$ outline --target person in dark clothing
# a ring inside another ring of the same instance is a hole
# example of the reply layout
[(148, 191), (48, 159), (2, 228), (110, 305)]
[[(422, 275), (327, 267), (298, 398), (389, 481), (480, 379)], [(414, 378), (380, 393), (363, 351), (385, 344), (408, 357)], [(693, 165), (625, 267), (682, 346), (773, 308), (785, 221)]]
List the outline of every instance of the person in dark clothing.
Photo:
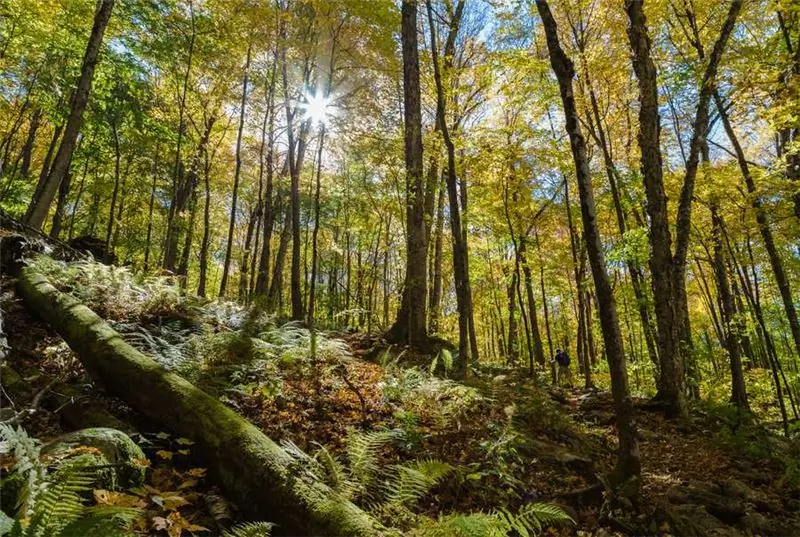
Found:
[(561, 349), (557, 349), (554, 358), (551, 362), (555, 362), (558, 366), (556, 374), (556, 384), (560, 386), (565, 381), (569, 387), (572, 387), (572, 380), (570, 367), (570, 359), (567, 353)]

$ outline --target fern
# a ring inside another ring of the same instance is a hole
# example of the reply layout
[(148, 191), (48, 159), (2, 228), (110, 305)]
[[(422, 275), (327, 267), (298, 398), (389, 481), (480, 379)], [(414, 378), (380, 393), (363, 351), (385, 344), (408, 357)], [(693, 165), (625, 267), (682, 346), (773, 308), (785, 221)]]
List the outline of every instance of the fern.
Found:
[(348, 439), (347, 448), (347, 455), (350, 471), (353, 479), (359, 486), (359, 492), (363, 495), (368, 496), (371, 487), (380, 470), (379, 453), (384, 446), (402, 436), (402, 431), (396, 429), (394, 430), (374, 431), (362, 433), (351, 433)]
[(415, 529), (412, 534), (417, 537), (505, 537), (510, 534), (522, 537), (531, 537), (539, 534), (547, 526), (555, 526), (575, 523), (573, 519), (557, 506), (545, 503), (534, 503), (524, 506), (516, 515), (504, 508), (497, 509), (490, 513), (453, 514), (442, 516), (437, 520), (424, 523)]
[(387, 489), (389, 493), (387, 501), (393, 504), (402, 504), (407, 506), (419, 501), (448, 474), (453, 471), (453, 467), (444, 462), (433, 459), (428, 459), (395, 466), (396, 478), (388, 483)]
[(324, 470), (327, 484), (336, 491), (342, 493), (347, 493), (350, 488), (351, 483), (347, 475), (347, 471), (343, 464), (323, 446), (318, 443), (319, 449), (314, 457)]
[(224, 533), (222, 537), (269, 537), (274, 524), (266, 522), (251, 522), (239, 524)]
[(389, 493), (387, 503), (409, 505), (420, 500), (449, 473), (454, 470), (452, 466), (444, 462), (432, 459), (428, 459), (395, 466), (396, 472), (396, 478), (388, 483), (387, 489)]
[(136, 509), (111, 507), (87, 508), (82, 499), (91, 489), (95, 479), (90, 470), (91, 458), (79, 456), (60, 461), (54, 471), (48, 472), (47, 464), (41, 460), (39, 443), (22, 429), (0, 424), (0, 454), (13, 454), (16, 463), (14, 472), (24, 477), (17, 501), (17, 517), (12, 523), (7, 516), (0, 520), (0, 536), (19, 537), (84, 537), (88, 535), (100, 535), (112, 537), (131, 535), (123, 527), (138, 514)]

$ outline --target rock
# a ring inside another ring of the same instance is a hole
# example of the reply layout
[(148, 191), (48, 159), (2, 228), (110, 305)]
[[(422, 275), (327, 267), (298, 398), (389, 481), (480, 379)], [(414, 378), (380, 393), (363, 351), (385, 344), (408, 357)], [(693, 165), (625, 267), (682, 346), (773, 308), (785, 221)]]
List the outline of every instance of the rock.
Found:
[(741, 523), (744, 528), (756, 535), (782, 537), (792, 535), (797, 535), (800, 530), (797, 526), (793, 526), (777, 520), (771, 520), (758, 512), (748, 513), (742, 520)]
[[(42, 447), (42, 454), (54, 457), (86, 456), (92, 459), (90, 464), (101, 468), (97, 473), (97, 488), (112, 490), (122, 490), (142, 485), (144, 480), (146, 467), (146, 458), (140, 447), (126, 434), (115, 429), (98, 427), (79, 430), (61, 436)], [(92, 450), (79, 450), (81, 446), (95, 449)]]
[(744, 500), (749, 500), (754, 494), (753, 490), (746, 485), (741, 481), (735, 478), (731, 477), (720, 484), (724, 495)]
[(670, 533), (678, 537), (742, 537), (742, 533), (736, 529), (727, 525), (709, 513), (704, 506), (693, 504), (685, 504), (673, 506), (661, 506), (656, 513), (656, 517), (669, 525)]
[(721, 484), (724, 495), (743, 500), (754, 505), (757, 511), (764, 513), (776, 513), (782, 511), (782, 506), (779, 501), (768, 496), (761, 491), (752, 489), (740, 481), (734, 478), (729, 478)]
[(107, 251), (105, 241), (96, 237), (87, 235), (71, 239), (67, 244), (76, 250), (90, 254), (99, 262), (107, 264), (115, 264), (117, 260), (114, 254)]
[(535, 439), (530, 439), (529, 445), (533, 454), (539, 458), (552, 460), (570, 468), (581, 475), (594, 479), (594, 465), (592, 460), (574, 453), (559, 445)]
[(725, 522), (735, 524), (745, 515), (744, 503), (737, 498), (727, 497), (720, 494), (721, 490), (718, 485), (705, 484), (696, 484), (675, 486), (668, 490), (667, 495), (668, 500), (674, 504), (698, 504), (704, 506), (710, 514)]

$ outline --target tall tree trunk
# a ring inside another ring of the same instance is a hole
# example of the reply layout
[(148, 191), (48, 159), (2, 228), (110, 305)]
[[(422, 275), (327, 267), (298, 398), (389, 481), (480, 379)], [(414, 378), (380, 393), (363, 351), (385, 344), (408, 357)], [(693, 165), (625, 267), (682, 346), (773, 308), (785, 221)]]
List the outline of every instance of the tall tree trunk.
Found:
[(436, 221), (434, 236), (434, 254), (431, 291), (429, 308), (430, 314), (429, 329), (431, 333), (436, 334), (439, 330), (439, 321), (441, 313), (442, 291), (442, 278), (444, 231), (444, 224), (445, 216), (444, 212), (445, 198), (445, 187), (441, 179), (437, 198)]
[(201, 244), (199, 266), (199, 278), (197, 294), (202, 297), (206, 296), (209, 248), (211, 231), (210, 214), (210, 200), (211, 196), (210, 179), (210, 169), (211, 165), (207, 153), (204, 153), (204, 165), (203, 169), (204, 189), (203, 234)]
[(511, 271), (511, 279), (507, 287), (508, 311), (508, 334), (506, 342), (507, 346), (507, 352), (506, 357), (507, 365), (512, 366), (516, 366), (519, 358), (519, 341), (517, 327), (516, 304), (516, 293), (517, 275), (515, 271)]
[(800, 356), (800, 326), (790, 283), (783, 266), (781, 258), (776, 246), (769, 223), (747, 161), (740, 143), (732, 126), (726, 109), (723, 104), (719, 94), (715, 93), (714, 97), (725, 130), (733, 148), (750, 197), (758, 228), (765, 246), (774, 277), (779, 289), (794, 342), (796, 352)]
[(110, 19), (115, 0), (101, 0), (99, 7), (95, 15), (93, 26), (86, 51), (83, 60), (80, 76), (72, 100), (70, 114), (67, 121), (63, 137), (51, 169), (41, 191), (40, 196), (31, 201), (25, 218), (27, 224), (37, 229), (41, 229), (57, 191), (61, 183), (68, 171), (68, 167), (82, 123), (83, 114), (88, 102), (94, 74), (106, 27)]
[(426, 302), (427, 284), (427, 255), (425, 209), (425, 187), (423, 173), (423, 156), (419, 57), (417, 37), (417, 0), (403, 0), (401, 8), (401, 34), (403, 63), (404, 135), (406, 178), (406, 272), (404, 289), (401, 304), (396, 321), (387, 334), (391, 341), (404, 342), (417, 349), (425, 349), (428, 343)]
[(732, 388), (730, 401), (740, 409), (749, 409), (740, 353), (737, 330), (734, 326), (736, 312), (727, 274), (723, 244), (723, 230), (724, 224), (719, 212), (717, 201), (712, 201), (710, 205), (713, 231), (714, 250), (714, 268), (720, 302), (722, 306), (721, 311), (725, 334), (724, 344), (729, 356)]
[[(312, 261), (309, 296), (308, 321), (309, 326), (314, 327), (314, 320), (316, 293), (316, 285), (318, 258), (318, 240), (320, 213), (321, 170), (322, 164), (322, 158), (325, 135), (325, 125), (323, 124), (320, 130), (315, 187), (314, 200), (314, 224), (312, 234)], [(378, 235), (380, 237), (380, 229)]]
[(248, 84), (249, 78), (249, 71), (251, 58), (252, 44), (250, 44), (247, 49), (246, 58), (244, 69), (242, 95), (240, 103), (240, 111), (239, 124), (235, 154), (236, 162), (235, 161), (234, 180), (229, 225), (225, 257), (219, 292), (219, 297), (224, 297), (226, 293), (232, 255), (238, 197), (242, 159), (241, 155), (242, 145), (242, 140), (246, 110)]
[(181, 159), (181, 152), (184, 133), (186, 128), (185, 121), (186, 101), (194, 54), (195, 44), (197, 33), (193, 0), (188, 0), (191, 25), (191, 30), (188, 48), (186, 71), (184, 75), (179, 108), (179, 117), (176, 148), (173, 169), (173, 176), (171, 198), (167, 221), (166, 237), (164, 251), (163, 268), (174, 272), (176, 263), (179, 231), (176, 227), (176, 218), (180, 218), (188, 198), (179, 200), (179, 193), (184, 189), (181, 185), (183, 179)]
[[(457, 305), (459, 316), (459, 354), (456, 374), (462, 378), (467, 376), (471, 345), (470, 335), (471, 299), (466, 242), (462, 224), (462, 209), (458, 191), (458, 181), (456, 173), (455, 145), (451, 137), (447, 119), (446, 103), (439, 60), (438, 50), (431, 1), (426, 1), (431, 43), (431, 50), (437, 96), (437, 106), (436, 119), (445, 144), (447, 156), (447, 170), (446, 181), (450, 206), (450, 218), (453, 247), (453, 263)], [(454, 41), (459, 28), (464, 7), (464, 0), (459, 0), (450, 23), (450, 35), (447, 42)]]
[(597, 224), (589, 164), (572, 87), (573, 65), (560, 46), (556, 22), (546, 1), (537, 0), (536, 4), (544, 25), (551, 64), (558, 80), (565, 117), (567, 135), (569, 135), (578, 184), (585, 242), (594, 280), (607, 359), (610, 371), (619, 443), (616, 468), (613, 481), (623, 495), (636, 497), (641, 467), (633, 405), (629, 393), (626, 363), (613, 292), (606, 270), (599, 230)]
[(526, 293), (528, 302), (531, 331), (533, 339), (535, 360), (540, 366), (544, 366), (546, 360), (544, 352), (542, 339), (537, 317), (537, 308), (533, 288), (531, 270), (526, 257), (528, 237), (523, 235), (520, 239), (520, 248), (519, 252), (525, 283)]
[[(259, 171), (259, 177), (263, 176), (265, 166), (266, 169), (266, 183), (264, 197), (262, 201), (263, 219), (263, 233), (261, 254), (259, 259), (255, 290), (256, 294), (263, 295), (267, 293), (269, 286), (269, 270), (271, 251), (271, 242), (275, 219), (275, 207), (273, 197), (274, 165), (275, 153), (274, 149), (275, 137), (275, 90), (278, 54), (276, 49), (274, 54), (270, 76), (268, 80), (265, 117), (262, 129), (262, 140), (260, 152), (260, 159), (261, 167)], [(264, 137), (266, 131), (266, 147)], [(266, 148), (266, 162), (264, 154)]]
[(626, 9), (630, 23), (628, 30), (629, 39), (634, 53), (633, 64), (638, 81), (640, 106), (639, 117), (639, 144), (642, 155), (641, 166), (647, 201), (646, 205), (650, 221), (649, 239), (651, 248), (650, 265), (659, 341), (659, 359), (661, 363), (661, 395), (666, 403), (671, 416), (688, 417), (685, 393), (684, 361), (682, 339), (686, 337), (685, 269), (690, 229), (691, 207), (701, 145), (705, 138), (708, 127), (708, 104), (713, 91), (717, 68), (741, 6), (741, 0), (733, 0), (724, 24), (707, 64), (701, 85), (687, 165), (678, 208), (676, 250), (673, 257), (667, 209), (667, 198), (664, 190), (662, 162), (659, 143), (660, 127), (656, 68), (652, 61), (643, 0), (626, 0)]
[(29, 174), (32, 154), (36, 137), (40, 123), (42, 113), (40, 108), (36, 108), (33, 113), (31, 119), (27, 138), (22, 150), (22, 162), (20, 170), (20, 175), (23, 179), (27, 179)]
[(152, 179), (148, 209), (147, 231), (146, 238), (146, 243), (144, 259), (144, 271), (148, 272), (150, 268), (150, 259), (151, 245), (153, 226), (153, 216), (156, 190), (158, 173), (160, 150), (160, 143), (156, 148), (155, 155), (153, 160)]

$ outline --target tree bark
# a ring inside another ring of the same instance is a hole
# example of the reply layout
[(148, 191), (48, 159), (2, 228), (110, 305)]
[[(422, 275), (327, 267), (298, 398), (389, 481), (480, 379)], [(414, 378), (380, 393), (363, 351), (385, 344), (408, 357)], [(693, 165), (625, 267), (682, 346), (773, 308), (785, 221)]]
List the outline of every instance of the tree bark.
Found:
[(685, 269), (691, 221), (691, 207), (701, 145), (705, 140), (708, 127), (708, 105), (713, 91), (717, 68), (741, 6), (741, 0), (733, 0), (724, 24), (707, 64), (700, 89), (688, 159), (679, 204), (676, 228), (676, 244), (674, 257), (668, 218), (666, 193), (664, 189), (662, 160), (659, 143), (660, 127), (656, 68), (652, 61), (643, 0), (626, 0), (626, 9), (630, 23), (628, 33), (634, 55), (633, 64), (638, 81), (640, 106), (639, 117), (639, 144), (642, 155), (641, 165), (650, 222), (649, 236), (651, 253), (650, 262), (659, 344), (658, 354), (661, 365), (661, 396), (664, 400), (670, 415), (683, 418), (688, 416), (685, 392), (684, 353), (682, 339), (688, 336), (686, 329)]
[(241, 154), (242, 146), (242, 139), (244, 127), (244, 122), (246, 110), (250, 63), (251, 59), (252, 43), (247, 48), (246, 59), (244, 69), (242, 95), (240, 105), (240, 114), (235, 155), (236, 160), (235, 164), (233, 189), (225, 258), (223, 267), (223, 271), (220, 284), (219, 296), (224, 297), (226, 293), (232, 257), (233, 243), (235, 228), (239, 186), (240, 180), (242, 160)]
[(89, 100), (94, 72), (102, 44), (104, 33), (111, 16), (115, 0), (102, 0), (95, 15), (93, 26), (83, 60), (80, 76), (72, 100), (70, 114), (67, 121), (63, 137), (51, 169), (39, 196), (31, 201), (26, 216), (26, 223), (36, 229), (41, 229), (57, 191), (61, 183), (68, 171), (68, 167), (82, 123), (83, 114)]
[(607, 359), (610, 371), (619, 443), (615, 473), (613, 481), (623, 495), (634, 497), (638, 494), (641, 467), (633, 405), (629, 392), (626, 363), (613, 292), (607, 275), (599, 231), (597, 224), (589, 164), (572, 87), (573, 65), (562, 49), (558, 39), (557, 25), (546, 0), (537, 0), (536, 4), (544, 25), (551, 65), (558, 80), (565, 117), (566, 131), (569, 136), (579, 190), (585, 242), (594, 280)]
[(734, 323), (736, 312), (727, 274), (723, 243), (723, 230), (724, 224), (716, 202), (712, 202), (710, 206), (712, 222), (714, 247), (714, 269), (721, 306), (722, 320), (725, 332), (724, 344), (729, 356), (732, 388), (730, 401), (740, 409), (749, 410), (747, 395), (743, 372), (737, 332)]
[(401, 34), (403, 63), (404, 133), (406, 180), (406, 274), (402, 300), (396, 321), (387, 334), (389, 341), (406, 343), (417, 350), (424, 350), (428, 343), (426, 302), (427, 284), (427, 254), (425, 212), (425, 187), (423, 173), (423, 156), (419, 56), (417, 36), (417, 0), (402, 0)]

